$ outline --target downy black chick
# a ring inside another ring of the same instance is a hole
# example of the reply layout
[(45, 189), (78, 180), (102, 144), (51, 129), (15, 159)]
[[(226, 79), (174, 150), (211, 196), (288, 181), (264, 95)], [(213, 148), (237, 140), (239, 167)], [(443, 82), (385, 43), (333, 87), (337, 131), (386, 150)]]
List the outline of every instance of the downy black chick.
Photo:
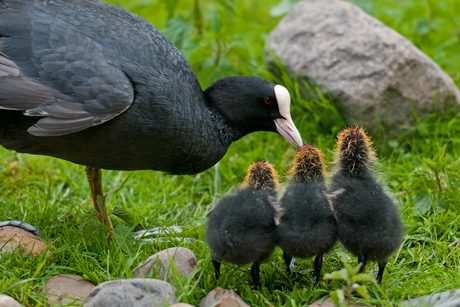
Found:
[(207, 230), (207, 241), (213, 253), (213, 263), (216, 273), (216, 277), (219, 278), (221, 261), (239, 265), (253, 264), (251, 268), (251, 275), (255, 286), (259, 286), (259, 264), (270, 256), (276, 245), (274, 232), (276, 227), (278, 211), (274, 205), (279, 184), (277, 172), (269, 162), (255, 162), (248, 168), (247, 175), (241, 187), (234, 193), (223, 198), (208, 215), (209, 219)]
[(325, 173), (325, 162), (321, 150), (309, 145), (304, 145), (298, 149), (295, 158), (294, 166), (291, 170), (290, 181), (280, 201), (281, 216), (280, 223), (277, 229), (277, 244), (283, 251), (283, 257), (289, 273), (291, 273), (290, 264), (293, 256), (300, 258), (309, 258), (317, 255), (314, 261), (315, 279), (315, 285), (319, 282), (323, 254), (330, 250), (337, 240), (337, 228), (334, 216), (325, 193), (327, 189), (324, 181)]
[(351, 127), (345, 129), (339, 133), (334, 161), (337, 167), (337, 171), (332, 180), (330, 188), (329, 197), (337, 222), (338, 227), (339, 239), (347, 250), (358, 257), (358, 261), (362, 264), (360, 272), (364, 272), (367, 260), (375, 261), (378, 263), (379, 270), (376, 279), (381, 283), (385, 266), (390, 255), (398, 249), (402, 241), (403, 233), (401, 219), (396, 205), (383, 185), (372, 171), (372, 166), (377, 158), (370, 139), (362, 128)]

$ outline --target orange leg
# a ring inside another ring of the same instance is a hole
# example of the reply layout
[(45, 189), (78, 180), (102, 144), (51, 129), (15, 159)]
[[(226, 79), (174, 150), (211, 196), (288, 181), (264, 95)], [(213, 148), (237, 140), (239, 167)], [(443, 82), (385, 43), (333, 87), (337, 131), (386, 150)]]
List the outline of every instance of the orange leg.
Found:
[(114, 236), (112, 224), (106, 208), (105, 201), (102, 205), (102, 213), (99, 207), (97, 202), (98, 196), (103, 197), (104, 195), (102, 189), (102, 182), (101, 184), (102, 173), (99, 168), (92, 167), (86, 166), (86, 172), (87, 176), (91, 190), (94, 205), (95, 209), (98, 213), (97, 219), (106, 226), (110, 237)]

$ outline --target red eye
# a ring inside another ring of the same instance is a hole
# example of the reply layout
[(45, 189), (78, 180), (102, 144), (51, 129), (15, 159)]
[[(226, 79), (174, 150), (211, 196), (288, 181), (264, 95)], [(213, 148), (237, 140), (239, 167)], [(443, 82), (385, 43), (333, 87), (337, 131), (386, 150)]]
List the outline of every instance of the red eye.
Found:
[(270, 105), (272, 104), (272, 100), (269, 98), (265, 98), (264, 100), (265, 104)]

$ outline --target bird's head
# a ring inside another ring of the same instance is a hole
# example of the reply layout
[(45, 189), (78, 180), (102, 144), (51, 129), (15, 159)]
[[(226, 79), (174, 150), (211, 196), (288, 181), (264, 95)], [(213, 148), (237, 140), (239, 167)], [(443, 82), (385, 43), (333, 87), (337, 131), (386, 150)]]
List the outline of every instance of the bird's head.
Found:
[(291, 144), (297, 148), (303, 144), (300, 134), (297, 129), (292, 120), (290, 112), (290, 96), (288, 91), (283, 85), (276, 85), (262, 78), (246, 76), (241, 76), (237, 77), (227, 77), (219, 80), (204, 91), (208, 101), (227, 121), (228, 125), (238, 132), (238, 138), (255, 131), (270, 131), (277, 132), (281, 135)]
[(258, 161), (250, 165), (247, 171), (247, 174), (241, 188), (260, 189), (270, 191), (277, 191), (279, 188), (279, 178), (277, 173), (273, 166), (269, 163), (265, 161)]
[(308, 182), (306, 183), (316, 182), (324, 179), (325, 175), (325, 161), (321, 150), (311, 145), (306, 145), (299, 147), (295, 156), (294, 166), (290, 169), (290, 176), (291, 180), (298, 182)]
[(371, 139), (367, 135), (364, 129), (356, 126), (357, 127), (349, 127), (342, 130), (338, 135), (334, 161), (339, 164), (339, 168), (346, 170), (350, 173), (360, 173), (362, 169), (368, 169), (372, 163), (376, 160), (376, 154), (373, 148)]

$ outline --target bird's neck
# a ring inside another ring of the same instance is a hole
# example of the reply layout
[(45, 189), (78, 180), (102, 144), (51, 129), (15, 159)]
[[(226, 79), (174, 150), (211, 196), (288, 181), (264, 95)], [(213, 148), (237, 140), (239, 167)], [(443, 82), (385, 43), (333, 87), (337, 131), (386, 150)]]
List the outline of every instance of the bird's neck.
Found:
[(244, 127), (240, 127), (230, 122), (230, 120), (220, 113), (216, 106), (205, 92), (205, 100), (211, 114), (210, 119), (214, 124), (213, 126), (216, 128), (217, 132), (222, 143), (228, 145), (238, 140), (247, 134), (251, 133), (253, 131), (250, 131)]

